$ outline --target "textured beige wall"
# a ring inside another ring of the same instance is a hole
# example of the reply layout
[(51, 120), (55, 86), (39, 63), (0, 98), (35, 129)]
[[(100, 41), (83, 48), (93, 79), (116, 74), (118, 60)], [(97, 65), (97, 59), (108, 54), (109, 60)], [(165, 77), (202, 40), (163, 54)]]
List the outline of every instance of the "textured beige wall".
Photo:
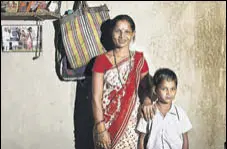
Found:
[[(122, 13), (131, 15), (136, 23), (136, 41), (131, 48), (143, 51), (148, 62), (151, 74), (159, 67), (168, 67), (176, 71), (179, 79), (179, 85), (176, 102), (185, 109), (193, 125), (193, 129), (189, 133), (190, 149), (223, 149), (223, 144), (226, 139), (226, 56), (226, 2), (128, 2), (100, 1), (92, 2), (88, 1), (90, 6), (106, 3), (110, 10), (110, 14), (111, 18)], [(40, 58), (34, 61), (31, 58), (35, 55), (31, 53), (1, 53), (1, 94), (1, 148), (6, 149), (60, 149), (64, 148), (73, 149), (73, 112), (76, 82), (60, 82), (55, 75), (54, 64), (54, 31), (51, 20), (43, 23), (43, 52)], [(62, 6), (62, 13), (68, 8), (72, 8), (72, 2), (64, 2)], [(2, 24), (16, 23), (35, 23), (22, 21), (18, 22), (12, 21), (2, 21)]]

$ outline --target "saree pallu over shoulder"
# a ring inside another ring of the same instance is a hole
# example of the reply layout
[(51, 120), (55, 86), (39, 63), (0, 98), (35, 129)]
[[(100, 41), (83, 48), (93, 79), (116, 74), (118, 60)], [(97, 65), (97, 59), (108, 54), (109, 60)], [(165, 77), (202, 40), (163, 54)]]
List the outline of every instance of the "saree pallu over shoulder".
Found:
[(118, 67), (113, 66), (113, 67), (105, 72), (104, 77), (104, 85), (103, 100), (104, 118), (106, 123), (106, 127), (111, 137), (112, 144), (112, 148), (114, 148), (118, 142), (118, 141), (126, 129), (128, 123), (136, 104), (137, 96), (137, 91), (140, 80), (140, 75), (144, 62), (144, 58), (142, 53), (137, 52), (133, 52), (132, 57), (125, 59), (118, 64)]

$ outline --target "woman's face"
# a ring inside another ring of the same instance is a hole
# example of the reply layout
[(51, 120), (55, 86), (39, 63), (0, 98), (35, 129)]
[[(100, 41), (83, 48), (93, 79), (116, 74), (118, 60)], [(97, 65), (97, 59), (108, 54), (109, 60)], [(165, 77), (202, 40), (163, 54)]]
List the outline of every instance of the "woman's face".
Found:
[(129, 45), (135, 34), (132, 30), (130, 25), (128, 21), (124, 20), (121, 20), (117, 22), (113, 30), (112, 37), (114, 45), (115, 43), (116, 48), (121, 48), (129, 46)]

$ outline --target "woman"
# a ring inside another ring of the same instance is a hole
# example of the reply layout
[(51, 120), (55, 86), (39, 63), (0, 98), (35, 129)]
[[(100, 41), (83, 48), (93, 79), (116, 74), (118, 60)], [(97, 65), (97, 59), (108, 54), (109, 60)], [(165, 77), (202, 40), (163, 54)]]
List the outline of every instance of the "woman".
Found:
[(26, 39), (27, 50), (32, 50), (33, 48), (33, 44), (32, 31), (32, 27), (30, 27), (26, 30), (28, 31)]
[(114, 44), (114, 48), (103, 54), (97, 57), (93, 67), (92, 84), (92, 103), (94, 119), (95, 124), (93, 133), (94, 135), (94, 141), (96, 148), (113, 149), (133, 149), (137, 147), (138, 134), (135, 131), (137, 120), (137, 116), (139, 105), (139, 100), (137, 96), (138, 88), (140, 80), (146, 75), (148, 74), (148, 65), (141, 52), (134, 51), (130, 51), (130, 45), (131, 41), (135, 39), (135, 24), (131, 17), (127, 15), (120, 15), (111, 20), (112, 28), (112, 39)]

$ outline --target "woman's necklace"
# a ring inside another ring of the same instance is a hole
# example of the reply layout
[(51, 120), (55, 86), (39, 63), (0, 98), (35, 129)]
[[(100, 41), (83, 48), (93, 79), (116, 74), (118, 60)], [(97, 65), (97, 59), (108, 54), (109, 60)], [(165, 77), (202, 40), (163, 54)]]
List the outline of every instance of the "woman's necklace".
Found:
[[(114, 50), (113, 51), (114, 61), (115, 63), (118, 75), (118, 78), (122, 86), (123, 86), (123, 85), (120, 75), (118, 67), (116, 60), (116, 56)], [(131, 71), (131, 66), (132, 68), (131, 63), (131, 53), (129, 49), (129, 58), (130, 56), (129, 63), (129, 71)], [(129, 77), (129, 74), (128, 75)], [(128, 77), (127, 78), (128, 80)]]

